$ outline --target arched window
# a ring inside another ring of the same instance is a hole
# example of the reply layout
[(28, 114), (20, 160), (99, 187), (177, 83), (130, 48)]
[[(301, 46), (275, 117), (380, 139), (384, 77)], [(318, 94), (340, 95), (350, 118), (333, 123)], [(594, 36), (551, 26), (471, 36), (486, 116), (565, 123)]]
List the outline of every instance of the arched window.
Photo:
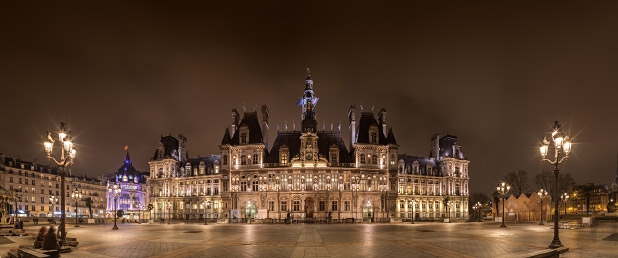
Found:
[(247, 163), (247, 157), (246, 155), (242, 155), (241, 158), (241, 165), (246, 165)]

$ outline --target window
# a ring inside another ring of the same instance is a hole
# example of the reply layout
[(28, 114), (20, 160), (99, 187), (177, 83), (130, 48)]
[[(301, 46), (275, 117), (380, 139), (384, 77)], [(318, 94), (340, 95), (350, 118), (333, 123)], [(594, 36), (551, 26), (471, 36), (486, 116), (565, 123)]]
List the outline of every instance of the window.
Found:
[(247, 191), (247, 183), (246, 181), (242, 181), (241, 184), (241, 191)]
[(252, 164), (257, 164), (259, 163), (258, 154), (253, 154), (252, 160)]
[(332, 201), (331, 206), (332, 211), (338, 211), (338, 205), (337, 201)]
[(274, 211), (274, 201), (269, 201), (268, 204), (268, 210), (270, 211)]
[(247, 142), (247, 136), (248, 136), (246, 132), (242, 132), (240, 136), (241, 140), (241, 144), (246, 144)]
[(337, 153), (333, 152), (331, 152), (330, 155), (330, 162), (333, 163), (337, 163), (338, 161), (337, 157)]
[(395, 154), (391, 154), (390, 159), (390, 165), (395, 165), (397, 161), (396, 160), (396, 156)]
[(227, 165), (228, 163), (228, 156), (227, 155), (223, 155), (223, 165)]
[(300, 201), (293, 201), (293, 211), (295, 212), (299, 212), (300, 210)]
[[(44, 197), (41, 197), (41, 203), (44, 203)], [(41, 210), (43, 210), (42, 208)]]
[(13, 182), (13, 177), (10, 177), (10, 182)]
[(372, 155), (371, 159), (371, 163), (373, 164), (377, 164), (377, 155)]
[(280, 163), (283, 164), (287, 164), (288, 162), (288, 154), (287, 152), (283, 152), (282, 154), (281, 152)]
[(246, 165), (247, 163), (247, 156), (245, 155), (241, 155), (241, 165)]
[(363, 164), (366, 162), (365, 159), (365, 155), (364, 154), (360, 154), (360, 163)]
[(350, 201), (344, 201), (344, 211), (350, 211)]
[(281, 211), (286, 211), (288, 210), (287, 205), (287, 201), (282, 201), (281, 204)]
[(19, 184), (22, 184), (22, 178), (19, 178)]
[(326, 201), (322, 200), (320, 200), (319, 203), (319, 211), (325, 211), (325, 205)]
[(255, 192), (259, 191), (258, 187), (259, 187), (257, 179), (254, 179), (252, 182), (252, 191), (256, 191)]
[(34, 185), (35, 185), (35, 180), (31, 180), (31, 184)]
[(375, 143), (373, 144), (377, 143), (377, 132), (373, 131), (371, 133), (370, 131), (370, 136), (371, 140), (370, 143)]

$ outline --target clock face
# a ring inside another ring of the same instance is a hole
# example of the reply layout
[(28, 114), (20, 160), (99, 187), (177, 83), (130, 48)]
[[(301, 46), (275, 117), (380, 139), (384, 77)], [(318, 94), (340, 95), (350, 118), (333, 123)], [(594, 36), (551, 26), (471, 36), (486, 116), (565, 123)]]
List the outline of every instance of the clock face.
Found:
[(312, 160), (312, 153), (307, 153), (306, 156), (307, 161), (308, 160)]

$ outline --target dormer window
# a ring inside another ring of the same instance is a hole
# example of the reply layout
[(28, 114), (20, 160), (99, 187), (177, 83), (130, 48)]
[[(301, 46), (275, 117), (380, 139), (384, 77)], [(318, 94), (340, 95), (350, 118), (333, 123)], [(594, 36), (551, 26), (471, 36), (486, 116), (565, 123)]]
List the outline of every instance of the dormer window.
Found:
[(252, 159), (252, 164), (257, 164), (259, 163), (258, 154), (253, 154)]
[(378, 130), (377, 126), (374, 125), (370, 127), (369, 132), (369, 143), (372, 144), (378, 144), (379, 142), (378, 134)]
[(228, 163), (228, 156), (227, 155), (223, 155), (223, 165), (227, 165)]
[(289, 150), (287, 146), (285, 145), (284, 145), (280, 148), (279, 155), (279, 160), (280, 164), (284, 165), (288, 164), (289, 158)]
[(240, 144), (248, 144), (249, 140), (249, 131), (247, 127), (245, 126), (244, 126), (239, 129), (240, 140)]
[(362, 164), (366, 163), (366, 160), (365, 155), (361, 154), (360, 157), (360, 163)]
[(332, 163), (339, 163), (339, 151), (338, 147), (334, 144), (332, 144), (329, 150), (329, 155), (331, 164)]

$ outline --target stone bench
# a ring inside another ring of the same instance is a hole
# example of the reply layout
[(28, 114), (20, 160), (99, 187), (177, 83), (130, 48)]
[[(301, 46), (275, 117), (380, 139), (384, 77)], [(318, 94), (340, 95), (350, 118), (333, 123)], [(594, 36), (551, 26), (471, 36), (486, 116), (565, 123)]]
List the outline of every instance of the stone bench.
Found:
[(26, 245), (22, 245), (17, 251), (18, 257), (23, 258), (55, 258), (59, 257), (59, 251), (57, 250), (46, 250), (36, 249), (31, 246)]

